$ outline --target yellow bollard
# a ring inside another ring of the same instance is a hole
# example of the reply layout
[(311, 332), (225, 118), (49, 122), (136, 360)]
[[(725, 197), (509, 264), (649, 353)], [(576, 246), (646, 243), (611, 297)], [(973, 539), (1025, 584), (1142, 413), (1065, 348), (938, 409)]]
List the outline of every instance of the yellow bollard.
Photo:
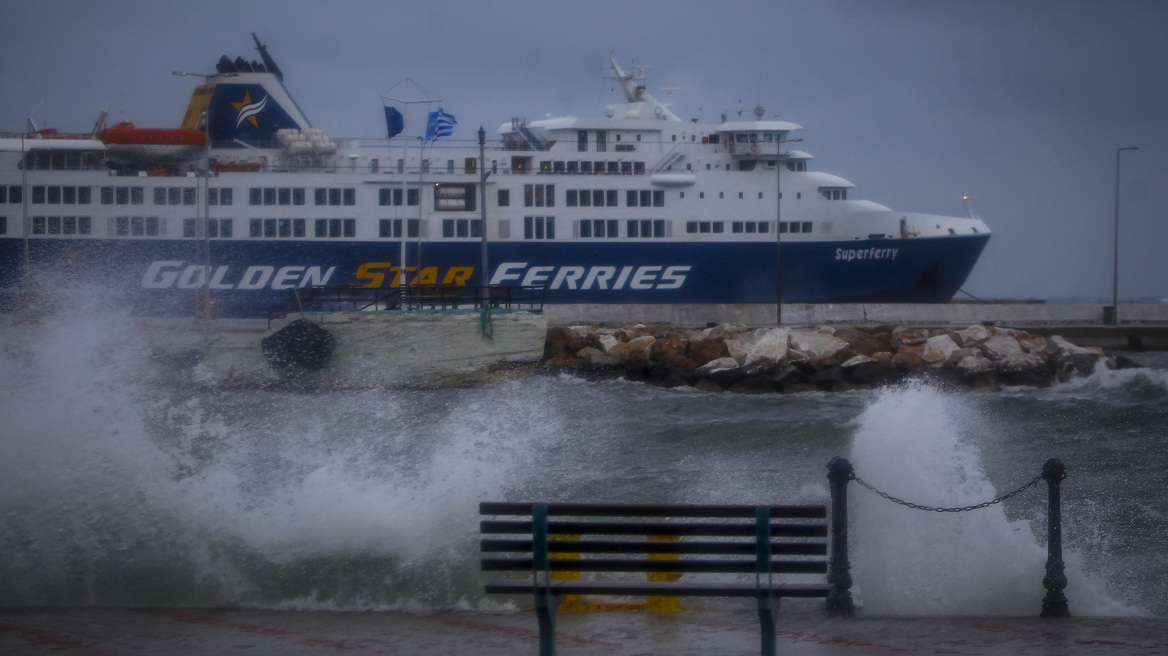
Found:
[[(648, 596), (644, 607), (647, 611), (669, 613), (680, 612), (679, 597), (675, 596)], [(651, 582), (676, 582), (682, 577), (682, 572), (647, 572), (647, 580)], [(679, 554), (661, 553), (652, 553), (648, 555), (648, 560), (679, 560)], [(648, 542), (676, 542), (680, 540), (679, 536), (657, 536), (649, 535)]]

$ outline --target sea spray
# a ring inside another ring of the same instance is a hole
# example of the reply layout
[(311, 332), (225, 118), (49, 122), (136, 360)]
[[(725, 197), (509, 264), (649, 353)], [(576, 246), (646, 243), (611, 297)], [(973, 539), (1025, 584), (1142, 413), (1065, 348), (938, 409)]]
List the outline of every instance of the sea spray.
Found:
[[(1029, 521), (1008, 518), (1002, 504), (963, 512), (930, 512), (893, 503), (853, 484), (851, 490), (856, 585), (865, 613), (899, 615), (1035, 615), (1045, 592), (1041, 585), (1046, 553)], [(1001, 494), (987, 478), (972, 438), (987, 426), (963, 396), (940, 391), (923, 383), (883, 390), (857, 419), (852, 455), (857, 476), (890, 495), (922, 505), (955, 508), (978, 505)], [(1106, 596), (1100, 581), (1083, 573), (1077, 553), (1067, 553), (1071, 611), (1089, 614), (1132, 614), (1135, 610)], [(1025, 492), (1007, 503), (1046, 506), (1045, 484), (1040, 482), (1035, 490)], [(1042, 463), (1034, 462), (1035, 476)]]

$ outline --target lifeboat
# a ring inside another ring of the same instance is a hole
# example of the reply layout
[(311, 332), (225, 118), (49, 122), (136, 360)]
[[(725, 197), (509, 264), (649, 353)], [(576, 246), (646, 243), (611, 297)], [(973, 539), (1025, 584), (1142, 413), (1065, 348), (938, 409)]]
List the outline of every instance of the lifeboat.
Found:
[(107, 155), (112, 160), (140, 164), (177, 163), (190, 160), (198, 157), (203, 151), (206, 139), (202, 130), (183, 129), (138, 128), (129, 122), (121, 122), (101, 132), (100, 137), (107, 147)]

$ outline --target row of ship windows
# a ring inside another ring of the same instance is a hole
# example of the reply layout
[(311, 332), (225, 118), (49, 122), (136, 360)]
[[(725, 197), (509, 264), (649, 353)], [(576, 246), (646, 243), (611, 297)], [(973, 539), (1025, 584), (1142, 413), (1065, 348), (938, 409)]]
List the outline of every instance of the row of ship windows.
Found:
[[(731, 232), (735, 234), (764, 234), (769, 233), (770, 223), (765, 221), (730, 221)], [(691, 234), (724, 233), (726, 222), (718, 221), (687, 221), (686, 226), (686, 232)], [(779, 233), (812, 233), (813, 222), (788, 222), (784, 221), (779, 224)]]
[[(305, 238), (310, 220), (316, 238), (356, 238), (356, 219), (250, 219), (248, 225), (250, 238)], [(92, 235), (92, 219), (88, 216), (36, 216), (31, 218), (32, 235)], [(165, 235), (166, 217), (111, 217), (108, 233), (113, 236), (135, 236), (156, 237)], [(764, 221), (688, 221), (685, 232), (692, 234), (723, 234), (728, 222), (733, 234), (764, 234), (769, 232), (769, 223)], [(575, 236), (582, 238), (620, 238), (620, 221), (613, 219), (584, 219), (575, 222)], [(669, 223), (662, 219), (625, 219), (625, 238), (664, 238), (671, 232)], [(443, 219), (442, 224), (442, 238), (481, 238), (481, 221), (476, 219)], [(555, 239), (555, 216), (525, 216), (524, 221), (524, 239)], [(208, 219), (207, 224), (207, 238), (230, 238), (234, 236), (233, 219)], [(403, 219), (379, 219), (379, 238), (402, 238)], [(812, 222), (780, 222), (780, 233), (812, 233)], [(183, 219), (183, 238), (198, 238), (198, 219)], [(418, 238), (422, 231), (419, 219), (408, 219), (404, 221), (407, 238)], [(500, 237), (509, 239), (509, 222), (500, 221)], [(0, 234), (7, 234), (7, 217), (0, 216)]]
[(644, 161), (556, 161), (540, 160), (539, 173), (544, 174), (598, 174), (621, 175), (642, 175), (646, 172)]

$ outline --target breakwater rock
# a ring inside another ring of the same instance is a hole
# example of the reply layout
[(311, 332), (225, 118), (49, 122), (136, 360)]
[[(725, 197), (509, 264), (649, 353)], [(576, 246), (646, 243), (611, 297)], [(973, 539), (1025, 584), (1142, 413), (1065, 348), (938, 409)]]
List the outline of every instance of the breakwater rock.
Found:
[(1100, 349), (1079, 347), (1056, 335), (1049, 338), (1019, 330), (977, 325), (962, 330), (914, 328), (890, 325), (804, 328), (749, 328), (737, 325), (718, 325), (702, 330), (688, 330), (665, 326), (637, 325), (629, 327), (570, 326), (549, 329), (542, 363), (551, 371), (570, 371), (607, 377), (623, 377), (671, 387), (687, 385), (710, 391), (763, 392), (843, 391), (873, 387), (908, 378), (931, 378), (968, 388), (997, 388), (1003, 385), (1049, 386), (1052, 382), (1091, 374), (1099, 363), (1112, 368), (1120, 366)]

